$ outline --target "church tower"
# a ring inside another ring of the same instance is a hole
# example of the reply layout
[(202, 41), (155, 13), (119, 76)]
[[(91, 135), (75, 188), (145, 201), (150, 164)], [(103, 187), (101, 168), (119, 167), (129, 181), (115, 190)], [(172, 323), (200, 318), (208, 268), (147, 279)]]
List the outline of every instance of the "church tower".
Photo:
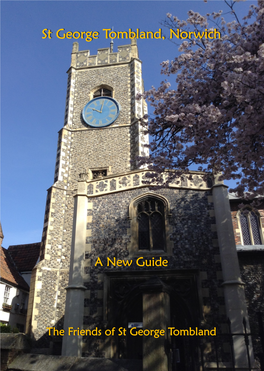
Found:
[[(242, 281), (240, 276), (226, 187), (216, 179), (194, 171), (191, 177), (182, 175), (165, 188), (155, 188), (146, 182), (146, 169), (137, 168), (137, 156), (148, 153), (144, 146), (148, 141), (142, 130), (139, 119), (147, 113), (145, 101), (136, 99), (137, 93), (143, 93), (142, 68), (135, 39), (130, 44), (119, 46), (116, 53), (110, 48), (99, 49), (96, 55), (90, 55), (89, 50), (79, 51), (79, 44), (74, 42), (68, 78), (64, 127), (59, 131), (54, 183), (48, 190), (39, 262), (32, 273), (27, 320), (27, 330), (39, 347), (56, 354), (120, 360), (121, 364), (124, 359), (135, 362), (134, 370), (154, 371), (197, 370), (207, 361), (214, 367), (211, 361), (216, 353), (226, 368), (231, 367), (231, 347), (215, 348), (214, 339), (174, 335), (173, 329), (213, 329), (217, 325), (220, 332), (224, 332), (227, 318), (231, 320), (231, 331), (237, 333), (243, 333), (243, 317), (247, 318)], [(242, 369), (247, 367), (244, 338), (234, 337), (234, 362)], [(165, 332), (155, 336), (134, 335), (143, 327), (147, 331), (155, 329)]]
[[(29, 305), (28, 328), (33, 332), (36, 339), (45, 338), (46, 327), (58, 324), (64, 315), (65, 295), (65, 287), (67, 283), (71, 248), (74, 199), (80, 174), (86, 174), (89, 180), (127, 172), (136, 169), (136, 157), (146, 151), (144, 145), (147, 139), (141, 132), (140, 125), (138, 119), (147, 113), (147, 107), (144, 101), (136, 101), (136, 95), (143, 92), (142, 63), (138, 58), (138, 51), (136, 40), (132, 40), (131, 44), (118, 47), (118, 51), (114, 52), (108, 48), (99, 49), (97, 55), (91, 55), (89, 50), (79, 51), (79, 44), (75, 42), (72, 50), (71, 65), (68, 71), (68, 77), (64, 126), (59, 132), (54, 182), (53, 186), (48, 190), (41, 246), (40, 261), (33, 278)], [(106, 186), (101, 181), (95, 192)], [(88, 107), (92, 101), (94, 105)], [(87, 229), (87, 238), (90, 236)]]

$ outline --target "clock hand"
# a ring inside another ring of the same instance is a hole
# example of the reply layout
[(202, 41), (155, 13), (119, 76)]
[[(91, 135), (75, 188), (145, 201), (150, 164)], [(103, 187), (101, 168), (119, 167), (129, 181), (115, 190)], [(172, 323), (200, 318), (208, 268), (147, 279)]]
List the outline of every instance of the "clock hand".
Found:
[(100, 113), (102, 112), (100, 111), (99, 111), (96, 109), (92, 108), (92, 110), (96, 111)]
[(104, 103), (104, 99), (101, 106), (100, 112), (101, 114), (103, 107)]

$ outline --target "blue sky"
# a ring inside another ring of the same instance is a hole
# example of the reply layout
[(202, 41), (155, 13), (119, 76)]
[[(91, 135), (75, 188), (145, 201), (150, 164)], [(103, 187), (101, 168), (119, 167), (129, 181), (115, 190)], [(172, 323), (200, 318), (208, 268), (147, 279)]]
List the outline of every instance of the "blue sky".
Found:
[[(187, 11), (191, 9), (204, 14), (226, 8), (223, 1), (209, 1), (205, 3), (201, 0), (195, 1), (1, 1), (1, 182), (1, 219), (4, 236), (3, 246), (37, 242), (41, 240), (46, 198), (46, 190), (53, 184), (58, 132), (63, 126), (67, 78), (66, 71), (69, 69), (73, 40), (67, 39), (59, 40), (55, 34), (58, 29), (63, 28), (67, 31), (100, 31), (99, 39), (88, 42), (79, 39), (80, 50), (90, 50), (92, 54), (96, 54), (98, 48), (109, 47), (109, 43), (101, 29), (114, 27), (114, 31), (125, 31), (138, 28), (142, 31), (156, 31), (161, 27), (164, 35), (168, 35), (168, 30), (160, 24), (165, 19), (168, 12), (182, 19), (186, 19)], [(146, 91), (153, 85), (157, 87), (164, 76), (160, 76), (160, 62), (173, 59), (177, 54), (177, 47), (168, 40), (146, 40), (138, 40), (139, 56), (143, 63), (143, 75)], [(245, 15), (250, 4), (257, 2), (247, 1), (235, 5), (239, 15)], [(53, 30), (52, 39), (42, 39), (42, 29)], [(114, 51), (117, 51), (117, 46), (127, 44), (130, 40), (114, 40)]]

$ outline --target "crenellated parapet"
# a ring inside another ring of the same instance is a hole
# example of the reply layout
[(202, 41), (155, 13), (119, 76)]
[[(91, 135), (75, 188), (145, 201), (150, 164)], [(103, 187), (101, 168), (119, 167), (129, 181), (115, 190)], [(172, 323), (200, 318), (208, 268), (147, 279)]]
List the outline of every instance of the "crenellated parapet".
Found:
[(138, 55), (136, 42), (126, 45), (118, 46), (118, 51), (116, 52), (111, 51), (111, 48), (99, 48), (96, 55), (90, 55), (90, 51), (88, 50), (79, 51), (79, 45), (77, 41), (73, 45), (72, 54), (71, 67), (77, 68), (81, 68), (99, 66), (110, 64), (117, 64), (130, 62), (134, 58), (138, 58)]

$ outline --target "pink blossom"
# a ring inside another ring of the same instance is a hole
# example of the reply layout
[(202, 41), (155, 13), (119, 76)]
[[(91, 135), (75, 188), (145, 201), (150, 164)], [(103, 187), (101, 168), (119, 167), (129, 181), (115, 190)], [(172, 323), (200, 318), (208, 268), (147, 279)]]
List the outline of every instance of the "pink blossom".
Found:
[[(152, 88), (143, 95), (154, 107), (154, 118), (149, 119), (148, 133), (154, 138), (150, 146), (151, 156), (141, 158), (141, 163), (147, 163), (156, 173), (154, 179), (162, 182), (162, 172), (168, 167), (187, 173), (192, 165), (197, 165), (202, 170), (216, 174), (222, 172), (222, 179), (237, 179), (237, 185), (233, 190), (240, 196), (246, 193), (252, 197), (258, 194), (264, 195), (264, 1), (258, 0), (258, 6), (252, 5), (242, 23), (233, 11), (233, 5), (229, 5), (234, 15), (234, 21), (226, 23), (220, 10), (204, 16), (190, 9), (187, 20), (180, 20), (168, 13), (167, 27), (189, 31), (191, 27), (202, 32), (209, 27), (211, 17), (220, 23), (221, 39), (203, 39), (203, 42), (196, 40), (196, 44), (190, 41), (184, 40), (179, 47), (180, 55), (170, 62), (166, 61), (162, 63), (162, 73), (167, 76), (175, 74), (175, 86), (171, 87), (168, 81), (163, 81), (158, 89)], [(250, 25), (245, 21), (251, 18)]]

